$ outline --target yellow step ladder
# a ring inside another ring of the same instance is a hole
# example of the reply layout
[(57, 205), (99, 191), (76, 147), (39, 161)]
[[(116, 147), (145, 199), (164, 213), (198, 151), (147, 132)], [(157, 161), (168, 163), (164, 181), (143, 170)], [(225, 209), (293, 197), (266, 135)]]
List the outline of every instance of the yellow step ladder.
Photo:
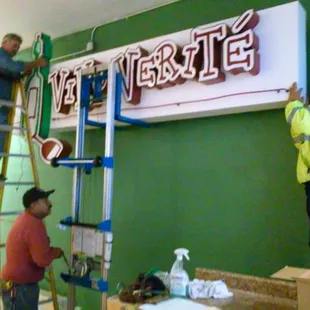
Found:
[[(6, 177), (8, 168), (8, 162), (10, 157), (25, 157), (30, 158), (33, 178), (33, 181), (29, 182), (12, 182), (0, 181), (0, 215), (9, 215), (21, 213), (22, 212), (2, 212), (2, 207), (5, 185), (26, 185), (40, 187), (38, 173), (32, 139), (30, 124), (28, 114), (28, 107), (24, 85), (23, 81), (21, 80), (16, 82), (13, 89), (12, 101), (8, 101), (0, 100), (2, 106), (6, 106), (10, 108), (8, 123), (8, 125), (0, 125), (1, 131), (5, 131), (7, 132), (5, 144), (4, 148), (4, 152), (0, 154), (3, 160), (1, 172), (2, 176)], [(12, 134), (13, 130), (19, 130), (24, 133), (29, 150), (29, 154), (10, 154)], [(48, 269), (48, 275), (46, 278), (50, 285), (51, 295), (51, 299), (41, 301), (39, 305), (53, 302), (54, 310), (59, 310), (54, 274), (52, 266), (51, 264)], [(24, 115), (24, 128), (16, 127), (14, 126), (14, 122), (16, 113), (16, 109), (20, 109), (22, 114)], [(19, 92), (21, 96), (22, 105), (16, 105)], [(5, 243), (0, 243), (0, 249), (5, 247)], [(0, 256), (0, 266), (1, 264), (1, 254)], [(0, 235), (1, 237), (1, 230)]]

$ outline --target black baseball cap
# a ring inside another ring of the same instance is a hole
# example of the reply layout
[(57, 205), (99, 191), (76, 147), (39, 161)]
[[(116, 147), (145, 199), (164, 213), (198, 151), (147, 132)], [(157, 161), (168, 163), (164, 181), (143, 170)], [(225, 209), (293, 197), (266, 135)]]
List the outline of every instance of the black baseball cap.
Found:
[(23, 204), (26, 209), (30, 207), (31, 203), (43, 198), (48, 198), (50, 194), (54, 193), (55, 191), (56, 190), (45, 191), (42, 189), (36, 187), (30, 188), (32, 189), (27, 190), (23, 196)]

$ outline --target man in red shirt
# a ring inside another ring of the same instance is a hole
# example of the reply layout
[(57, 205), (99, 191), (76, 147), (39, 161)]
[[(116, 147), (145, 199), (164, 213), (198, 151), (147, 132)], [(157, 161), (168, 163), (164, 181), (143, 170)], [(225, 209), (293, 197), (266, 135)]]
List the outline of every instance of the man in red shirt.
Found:
[[(2, 270), (1, 279), (4, 284), (10, 283), (13, 284), (12, 288), (4, 289), (2, 293), (2, 298), (4, 310), (14, 309), (15, 310), (37, 310), (39, 299), (39, 282), (44, 278), (45, 270), (54, 260), (63, 256), (63, 251), (59, 248), (50, 247), (50, 243), (43, 220), (46, 216), (50, 215), (52, 205), (48, 198), (55, 190), (47, 191), (34, 187), (24, 193), (23, 199), (23, 203), (25, 210), (14, 222), (8, 235), (6, 243), (6, 263)], [(7, 288), (7, 285), (2, 286)]]

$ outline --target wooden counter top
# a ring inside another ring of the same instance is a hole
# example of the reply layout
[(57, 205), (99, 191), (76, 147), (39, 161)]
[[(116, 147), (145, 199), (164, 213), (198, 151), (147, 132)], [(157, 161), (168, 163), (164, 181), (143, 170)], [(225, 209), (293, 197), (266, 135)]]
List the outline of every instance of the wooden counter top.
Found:
[(224, 310), (297, 310), (297, 290), (296, 283), (292, 282), (266, 278), (262, 278), (258, 277), (227, 272), (216, 270), (197, 268), (195, 274), (196, 279), (215, 281), (216, 280), (221, 280), (225, 282), (229, 289), (234, 295), (233, 297), (226, 299), (218, 300), (214, 299), (196, 300), (204, 304), (210, 306), (214, 306)]

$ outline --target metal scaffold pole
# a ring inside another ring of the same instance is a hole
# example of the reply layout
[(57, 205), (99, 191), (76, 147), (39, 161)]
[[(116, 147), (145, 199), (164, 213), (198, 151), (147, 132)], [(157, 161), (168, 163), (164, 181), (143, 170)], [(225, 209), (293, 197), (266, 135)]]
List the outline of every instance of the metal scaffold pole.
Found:
[[(114, 143), (115, 121), (115, 98), (116, 86), (116, 72), (115, 63), (112, 62), (109, 67), (108, 78), (108, 87), (107, 110), (106, 128), (105, 145), (105, 158), (114, 158)], [(103, 198), (103, 216), (102, 221), (106, 221), (111, 220), (111, 216), (113, 201), (113, 185), (114, 169), (105, 166), (104, 171)], [(105, 235), (103, 245), (103, 251), (102, 255), (104, 259), (101, 263), (101, 276), (103, 280), (107, 281), (108, 277), (108, 270), (110, 267), (113, 237), (112, 232), (106, 232)], [(100, 305), (101, 310), (107, 310), (107, 293), (101, 293), (101, 300)]]

